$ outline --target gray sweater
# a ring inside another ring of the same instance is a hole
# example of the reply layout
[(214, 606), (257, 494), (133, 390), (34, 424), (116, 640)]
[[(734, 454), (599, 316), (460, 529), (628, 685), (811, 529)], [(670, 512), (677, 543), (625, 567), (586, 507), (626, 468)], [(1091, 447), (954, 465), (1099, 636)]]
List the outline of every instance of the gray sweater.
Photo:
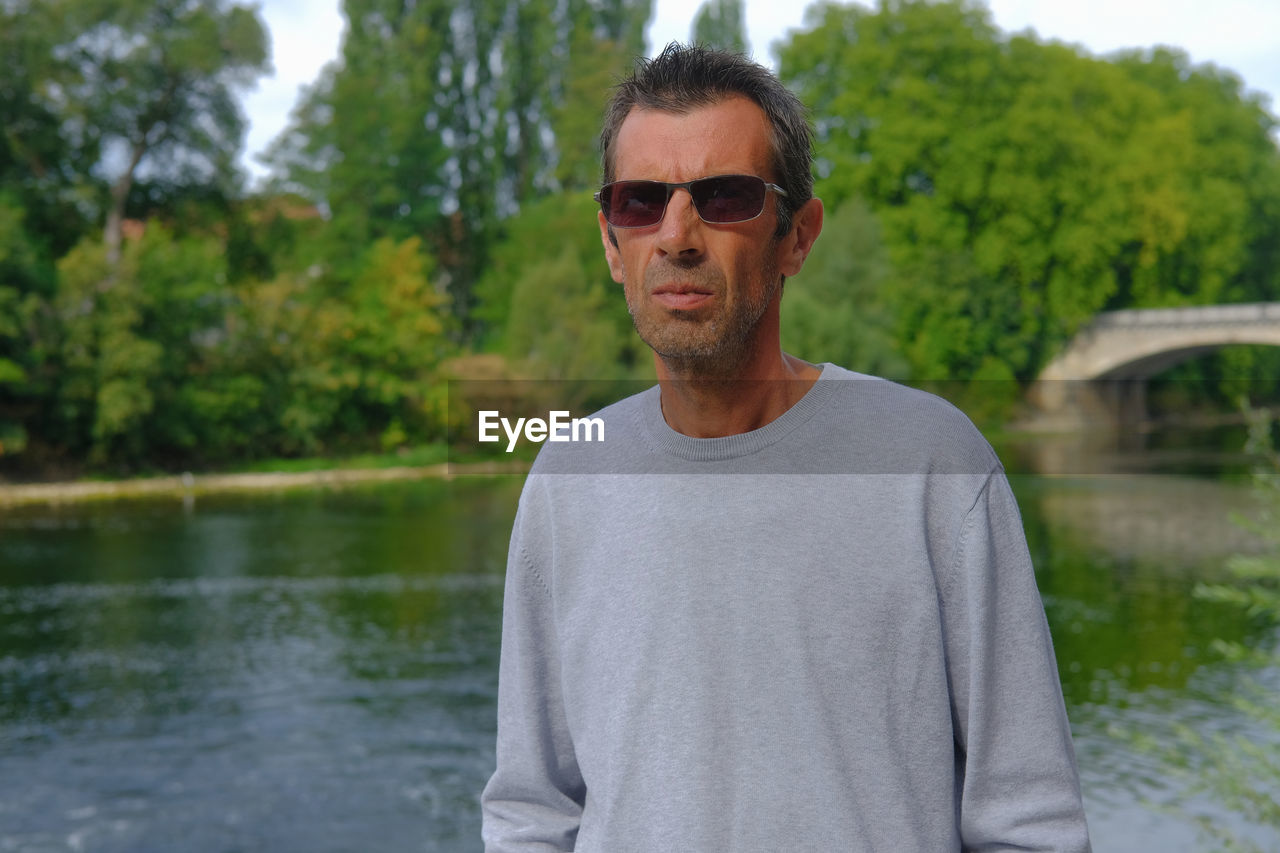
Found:
[(672, 431), (662, 419), (656, 388), (604, 409), (605, 442), (545, 445), (524, 488), (510, 544), (503, 624), (496, 769), (481, 798), (487, 851), (822, 851), (1089, 850), (1071, 742), (1047, 626), (1013, 497), (991, 448), (961, 413), (934, 396), (825, 365), (821, 380), (781, 418), (750, 434), (696, 440)]

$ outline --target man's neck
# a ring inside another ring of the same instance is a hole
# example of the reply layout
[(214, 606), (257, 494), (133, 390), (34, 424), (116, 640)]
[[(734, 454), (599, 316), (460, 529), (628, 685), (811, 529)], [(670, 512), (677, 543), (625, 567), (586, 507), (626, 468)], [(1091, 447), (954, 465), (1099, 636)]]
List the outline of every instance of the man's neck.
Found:
[(720, 437), (739, 434), (761, 428), (781, 416), (801, 399), (821, 373), (820, 368), (778, 350), (768, 358), (759, 358), (726, 376), (709, 376), (657, 360), (656, 365), (661, 391), (662, 412), (667, 424), (676, 431), (694, 438)]

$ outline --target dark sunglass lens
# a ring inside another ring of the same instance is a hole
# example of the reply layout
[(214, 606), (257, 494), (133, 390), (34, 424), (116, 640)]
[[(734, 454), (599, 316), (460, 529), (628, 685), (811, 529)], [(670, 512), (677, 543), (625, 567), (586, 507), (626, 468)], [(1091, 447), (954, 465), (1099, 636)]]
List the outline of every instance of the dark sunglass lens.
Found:
[(607, 221), (618, 227), (641, 227), (654, 224), (662, 219), (667, 199), (667, 190), (663, 184), (646, 181), (624, 181), (609, 185), (602, 196), (605, 202), (604, 212)]
[(701, 217), (708, 222), (729, 223), (751, 219), (759, 215), (763, 210), (766, 188), (763, 179), (751, 176), (723, 176), (696, 181), (691, 188), (694, 202)]

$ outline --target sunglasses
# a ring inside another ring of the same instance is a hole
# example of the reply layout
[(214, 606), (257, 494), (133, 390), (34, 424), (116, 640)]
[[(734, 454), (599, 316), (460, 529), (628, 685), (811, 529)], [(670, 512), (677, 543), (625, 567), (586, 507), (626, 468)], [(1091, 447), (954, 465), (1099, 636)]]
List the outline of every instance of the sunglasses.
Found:
[(643, 180), (624, 180), (606, 184), (594, 195), (608, 224), (618, 228), (637, 228), (655, 225), (663, 219), (668, 202), (676, 189), (684, 189), (689, 192), (698, 215), (704, 222), (715, 224), (743, 222), (759, 217), (763, 211), (766, 194), (770, 190), (784, 197), (788, 194), (779, 186), (752, 175), (721, 175), (677, 183)]

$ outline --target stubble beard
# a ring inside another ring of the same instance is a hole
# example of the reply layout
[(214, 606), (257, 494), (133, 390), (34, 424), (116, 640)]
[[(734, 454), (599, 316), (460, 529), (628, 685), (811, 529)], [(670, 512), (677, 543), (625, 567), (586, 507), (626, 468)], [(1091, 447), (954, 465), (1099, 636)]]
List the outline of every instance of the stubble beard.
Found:
[[(707, 288), (716, 295), (718, 304), (712, 317), (702, 317), (698, 311), (671, 311), (648, 305), (648, 312), (638, 311), (636, 302), (628, 296), (628, 308), (638, 335), (662, 360), (673, 375), (707, 377), (732, 377), (746, 359), (760, 322), (781, 287), (781, 280), (776, 264), (766, 260), (763, 272), (765, 287), (757, 294), (751, 292), (739, 293), (731, 305), (724, 302), (728, 288), (722, 271), (704, 262), (679, 267), (679, 279)], [(644, 300), (651, 291), (672, 276), (670, 269), (659, 266), (647, 269), (640, 299)]]

